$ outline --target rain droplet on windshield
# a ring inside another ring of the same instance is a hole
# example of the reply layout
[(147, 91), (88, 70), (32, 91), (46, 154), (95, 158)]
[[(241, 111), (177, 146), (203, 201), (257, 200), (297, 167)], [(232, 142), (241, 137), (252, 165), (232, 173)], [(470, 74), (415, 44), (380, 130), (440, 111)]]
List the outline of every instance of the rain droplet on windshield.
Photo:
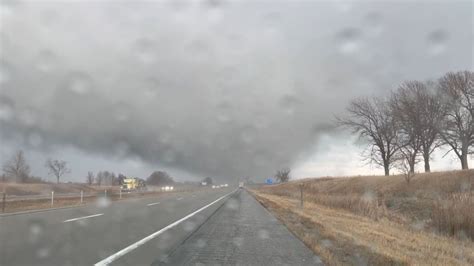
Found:
[(36, 133), (30, 133), (28, 137), (28, 142), (31, 146), (35, 147), (39, 147), (42, 144), (43, 140), (42, 136), (40, 134)]
[(353, 54), (359, 50), (361, 45), (361, 33), (359, 29), (355, 28), (345, 28), (337, 33), (336, 36), (336, 41), (337, 45), (339, 48), (339, 52), (343, 54)]
[(280, 107), (289, 115), (293, 115), (297, 107), (301, 102), (298, 98), (293, 95), (288, 94), (281, 97), (279, 103)]
[(38, 53), (38, 55), (36, 61), (36, 68), (42, 72), (46, 73), (50, 72), (54, 69), (56, 62), (56, 56), (52, 51), (48, 50), (43, 50)]
[(381, 16), (378, 12), (372, 11), (374, 12), (369, 12), (365, 17), (366, 31), (370, 34), (376, 36), (382, 33), (383, 31), (383, 27), (381, 21)]
[(5, 83), (9, 82), (11, 78), (12, 72), (11, 66), (6, 62), (2, 61), (0, 61), (0, 85), (4, 85)]
[(439, 55), (445, 52), (446, 48), (446, 43), (449, 37), (447, 32), (444, 31), (440, 29), (428, 33), (430, 34), (427, 35), (428, 49), (429, 53), (432, 55)]
[(156, 59), (155, 48), (155, 44), (153, 40), (146, 38), (141, 38), (135, 41), (133, 49), (135, 51), (135, 55), (139, 61), (140, 61), (145, 64), (149, 64), (154, 62)]
[(89, 75), (83, 72), (73, 72), (68, 76), (66, 85), (68, 89), (75, 93), (80, 94), (84, 94), (89, 93), (92, 87), (92, 81)]
[(12, 104), (6, 101), (2, 101), (2, 99), (0, 99), (0, 121), (9, 121), (13, 118), (14, 114), (14, 110)]

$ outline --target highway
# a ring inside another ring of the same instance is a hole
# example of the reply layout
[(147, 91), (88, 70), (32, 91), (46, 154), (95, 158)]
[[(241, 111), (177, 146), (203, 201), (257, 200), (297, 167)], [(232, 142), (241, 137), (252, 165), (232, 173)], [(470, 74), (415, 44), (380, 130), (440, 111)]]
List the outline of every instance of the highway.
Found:
[(0, 265), (166, 265), (195, 265), (200, 263), (216, 265), (260, 265), (264, 262), (292, 265), (315, 265), (320, 260), (244, 190), (233, 188), (222, 188), (210, 191), (186, 192), (164, 195), (154, 198), (133, 199), (113, 202), (100, 201), (95, 204), (75, 208), (54, 210), (0, 217)]

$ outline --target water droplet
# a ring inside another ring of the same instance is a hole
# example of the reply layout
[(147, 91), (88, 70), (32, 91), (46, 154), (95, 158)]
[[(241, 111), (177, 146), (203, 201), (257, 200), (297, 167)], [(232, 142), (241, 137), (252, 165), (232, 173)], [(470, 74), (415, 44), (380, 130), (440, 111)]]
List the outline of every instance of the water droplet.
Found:
[(37, 133), (30, 133), (28, 137), (28, 142), (31, 146), (35, 147), (39, 147), (42, 143), (43, 142), (43, 138)]
[(158, 95), (159, 85), (159, 81), (154, 78), (149, 78), (145, 80), (144, 89), (143, 87), (144, 95), (148, 100), (152, 100)]
[(5, 84), (11, 80), (12, 72), (11, 66), (6, 62), (2, 61), (0, 61), (0, 85), (1, 85)]
[(184, 226), (184, 230), (187, 232), (190, 232), (194, 230), (196, 228), (196, 224), (195, 223), (191, 221), (187, 221), (186, 223), (185, 221), (183, 228)]
[(37, 250), (37, 257), (40, 258), (45, 258), (49, 256), (50, 254), (50, 249), (46, 247), (43, 247)]
[(115, 148), (115, 152), (118, 157), (126, 157), (130, 150), (130, 146), (125, 142), (119, 142), (116, 146)]
[(231, 119), (227, 114), (223, 113), (218, 113), (217, 116), (217, 120), (222, 123), (227, 123), (231, 121)]
[(99, 197), (96, 201), (96, 206), (99, 208), (105, 208), (109, 206), (110, 206), (111, 202), (110, 199), (109, 199), (105, 197)]
[(285, 95), (281, 97), (279, 103), (280, 107), (289, 115), (293, 115), (295, 111), (295, 110), (301, 102), (296, 96), (292, 95)]
[(130, 120), (131, 111), (129, 105), (125, 104), (122, 104), (118, 103), (120, 104), (116, 104), (115, 117), (116, 121), (121, 122), (126, 122)]
[(323, 239), (321, 242), (321, 243), (324, 247), (328, 248), (332, 247), (332, 243), (331, 240), (327, 239)]
[(243, 243), (244, 239), (241, 237), (234, 237), (232, 241), (234, 245), (237, 245), (235, 246), (240, 247)]
[(258, 236), (258, 238), (263, 239), (267, 239), (269, 238), (269, 234), (268, 231), (264, 229), (260, 229), (257, 234)]
[(363, 194), (362, 199), (363, 201), (367, 203), (370, 203), (374, 201), (375, 199), (375, 197), (374, 192), (370, 191), (367, 191)]
[(427, 35), (427, 40), (429, 48), (428, 50), (430, 54), (434, 56), (439, 55), (445, 52), (446, 48), (446, 43), (449, 37), (448, 33), (440, 29), (428, 33), (430, 34)]
[(43, 50), (38, 53), (38, 55), (36, 61), (36, 68), (41, 71), (46, 73), (50, 72), (55, 68), (56, 62), (56, 56), (52, 51), (48, 50)]
[(346, 13), (350, 12), (353, 7), (354, 4), (352, 2), (345, 0), (333, 0), (332, 2), (335, 6), (340, 12)]
[(92, 81), (89, 75), (83, 72), (72, 72), (68, 77), (66, 86), (67, 88), (75, 93), (80, 94), (85, 94), (89, 92), (90, 92), (92, 85)]
[(21, 123), (27, 126), (32, 126), (36, 124), (37, 120), (36, 113), (31, 109), (26, 109), (21, 112), (19, 116), (19, 119)]
[(366, 30), (368, 33), (374, 36), (380, 35), (383, 31), (383, 27), (381, 21), (382, 21), (381, 16), (378, 12), (372, 11), (374, 12), (370, 12), (365, 16)]
[(43, 234), (43, 232), (44, 226), (42, 222), (37, 220), (31, 220), (29, 226), (29, 237), (28, 239), (30, 243), (34, 243), (38, 242)]
[(169, 149), (165, 151), (163, 155), (163, 160), (168, 163), (171, 163), (175, 161), (177, 156), (175, 151), (173, 149)]
[(14, 110), (12, 104), (11, 104), (8, 102), (4, 102), (0, 101), (0, 121), (8, 121), (12, 119), (14, 115)]
[(196, 241), (196, 246), (197, 248), (201, 248), (201, 249), (205, 247), (207, 244), (206, 240), (202, 239), (198, 239), (197, 243)]
[(204, 2), (207, 7), (214, 8), (221, 6), (221, 5), (225, 3), (224, 2), (223, 0), (205, 0)]
[(236, 199), (232, 198), (231, 198), (227, 201), (226, 206), (226, 208), (232, 210), (237, 210), (239, 207), (239, 203)]
[(155, 62), (156, 58), (155, 50), (155, 46), (156, 46), (153, 40), (146, 38), (140, 38), (135, 42), (134, 47), (135, 54), (139, 61), (140, 61), (145, 64), (149, 64)]
[(15, 10), (19, 5), (19, 1), (5, 0), (4, 0), (0, 2), (0, 16), (3, 20), (4, 19), (10, 16), (14, 15)]
[(241, 134), (241, 138), (243, 142), (248, 144), (254, 142), (256, 137), (256, 131), (255, 129), (251, 127), (248, 127), (243, 130), (242, 130)]
[(354, 28), (346, 28), (337, 33), (336, 37), (336, 41), (339, 48), (339, 52), (343, 54), (353, 54), (360, 49), (361, 42), (360, 44), (361, 33), (358, 29)]

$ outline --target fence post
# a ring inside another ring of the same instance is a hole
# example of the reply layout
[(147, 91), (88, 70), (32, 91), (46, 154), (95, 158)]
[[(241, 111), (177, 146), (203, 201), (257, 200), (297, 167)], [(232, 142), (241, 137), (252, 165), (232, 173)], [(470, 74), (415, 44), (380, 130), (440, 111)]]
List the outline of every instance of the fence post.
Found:
[(301, 184), (299, 185), (300, 189), (300, 205), (302, 209), (303, 207), (303, 184)]
[(2, 213), (6, 212), (5, 211), (6, 197), (6, 192), (3, 192), (2, 201)]
[(54, 191), (51, 191), (51, 207), (53, 207), (54, 203)]
[(122, 191), (120, 187), (119, 192), (119, 198), (122, 199)]
[(80, 203), (83, 204), (83, 192), (81, 189), (81, 192)]

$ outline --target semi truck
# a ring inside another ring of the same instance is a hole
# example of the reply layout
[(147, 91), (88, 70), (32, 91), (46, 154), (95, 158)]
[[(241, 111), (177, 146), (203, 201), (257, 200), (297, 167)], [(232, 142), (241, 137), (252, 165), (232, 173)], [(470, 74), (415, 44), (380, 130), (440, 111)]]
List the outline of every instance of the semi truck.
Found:
[(125, 178), (122, 185), (121, 190), (126, 192), (137, 191), (141, 191), (146, 190), (146, 185), (144, 180), (139, 178)]

